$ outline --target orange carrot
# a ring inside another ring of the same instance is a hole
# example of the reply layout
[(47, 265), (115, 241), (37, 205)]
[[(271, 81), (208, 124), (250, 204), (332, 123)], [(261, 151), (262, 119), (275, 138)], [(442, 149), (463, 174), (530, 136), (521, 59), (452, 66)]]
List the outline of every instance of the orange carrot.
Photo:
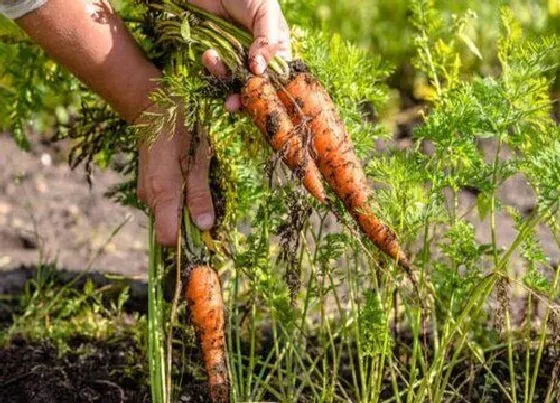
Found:
[(200, 338), (204, 364), (208, 374), (210, 398), (213, 403), (229, 402), (229, 391), (227, 365), (225, 358), (224, 315), (224, 309), (219, 280), (217, 274), (210, 266), (196, 266), (191, 270), (186, 289), (186, 297), (190, 307), (191, 319)]
[(284, 162), (293, 172), (301, 173), (303, 185), (317, 200), (324, 202), (326, 196), (323, 186), (320, 172), (303, 144), (302, 138), (297, 133), (285, 107), (277, 96), (275, 88), (266, 76), (250, 76), (241, 91), (241, 101), (244, 108), (260, 131), (266, 135), (267, 140), (274, 150), (282, 152)]
[[(278, 96), (284, 104), (295, 125), (307, 125), (311, 135), (312, 155), (320, 171), (335, 193), (343, 202), (358, 224), (360, 228), (377, 247), (394, 259), (402, 266), (408, 270), (409, 266), (406, 256), (400, 248), (394, 232), (385, 224), (380, 221), (368, 203), (371, 194), (364, 171), (354, 149), (350, 138), (331, 98), (319, 81), (306, 71), (293, 71), (289, 80), (278, 92)], [(296, 65), (296, 69), (301, 66)]]

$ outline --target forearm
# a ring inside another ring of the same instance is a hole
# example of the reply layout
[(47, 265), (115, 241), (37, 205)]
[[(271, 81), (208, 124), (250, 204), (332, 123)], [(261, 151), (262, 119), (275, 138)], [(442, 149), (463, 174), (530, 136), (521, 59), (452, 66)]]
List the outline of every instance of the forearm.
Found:
[(66, 67), (82, 81), (112, 105), (123, 118), (132, 122), (148, 104), (148, 96), (157, 84), (153, 81), (162, 74), (144, 55), (120, 19), (113, 11), (107, 1), (95, 0), (49, 0), (46, 4), (16, 21), (28, 34), (38, 44), (58, 62)]

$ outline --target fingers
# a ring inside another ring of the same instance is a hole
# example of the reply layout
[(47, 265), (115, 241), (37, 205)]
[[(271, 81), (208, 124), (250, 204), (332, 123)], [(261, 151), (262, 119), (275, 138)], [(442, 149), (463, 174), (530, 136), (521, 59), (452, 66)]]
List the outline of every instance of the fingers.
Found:
[[(183, 179), (180, 164), (180, 153), (189, 148), (185, 145), (190, 142), (189, 135), (181, 124), (172, 137), (170, 133), (171, 127), (164, 127), (153, 145), (149, 148), (145, 145), (141, 145), (139, 149), (139, 162), (138, 193), (139, 199), (147, 204), (154, 213), (156, 237), (157, 242), (163, 246), (170, 247), (175, 246), (178, 229), (178, 216), (181, 206), (181, 194)], [(177, 122), (183, 122), (179, 118)]]
[(197, 139), (193, 139), (195, 150), (189, 169), (186, 192), (187, 204), (193, 221), (198, 228), (202, 230), (210, 230), (214, 224), (215, 216), (210, 187), (208, 181), (211, 155), (211, 151), (208, 136), (203, 134)]
[(154, 215), (156, 238), (158, 243), (166, 247), (174, 247), (176, 243), (180, 215), (182, 207), (182, 197), (183, 183), (187, 183), (185, 191), (187, 204), (193, 221), (197, 227), (203, 230), (209, 230), (213, 226), (215, 219), (210, 188), (208, 182), (211, 153), (208, 137), (203, 136), (192, 145), (195, 149), (194, 156), (189, 157), (191, 135), (180, 125), (171, 139), (164, 129), (151, 148), (141, 145), (139, 149), (139, 161), (138, 196), (140, 200), (148, 204)]
[(213, 49), (209, 49), (203, 53), (202, 58), (202, 62), (205, 67), (211, 74), (217, 78), (224, 79), (228, 77), (229, 75), (228, 69), (221, 59), (217, 51)]
[(223, 6), (222, 1), (195, 0), (189, 0), (190, 3), (198, 7), (203, 9), (212, 14), (223, 16), (225, 13)]
[[(289, 33), (289, 29), (278, 2), (274, 0), (253, 1), (249, 7), (234, 7), (232, 4), (221, 2), (222, 9), (214, 11), (238, 22), (247, 27), (253, 34), (255, 39), (249, 50), (248, 60), (250, 71), (255, 74), (263, 74), (266, 70), (268, 64), (276, 55), (286, 60), (291, 60), (291, 49)], [(229, 72), (227, 67), (220, 58), (219, 53), (211, 48), (202, 55), (202, 62), (213, 76), (223, 79), (229, 77)], [(242, 106), (238, 95), (234, 94), (227, 99), (225, 107), (231, 112), (238, 111)]]
[(269, 62), (277, 55), (287, 60), (291, 60), (291, 51), (288, 26), (279, 5), (276, 1), (263, 1), (258, 8), (254, 17), (252, 30), (255, 40), (249, 50), (249, 67), (252, 72), (256, 74), (263, 74)]
[(154, 215), (157, 242), (164, 246), (170, 247), (175, 245), (178, 229), (178, 213), (181, 206), (182, 173), (179, 163), (179, 143), (183, 143), (188, 134), (183, 131), (178, 131), (173, 138), (169, 138), (167, 133), (161, 133), (156, 141), (148, 152), (148, 165), (146, 169), (146, 184), (147, 201)]
[[(225, 79), (229, 77), (229, 72), (226, 66), (221, 59), (217, 51), (213, 49), (209, 49), (203, 53), (202, 58), (202, 62), (205, 67), (211, 74), (217, 78), (221, 79)], [(226, 109), (230, 112), (234, 112), (238, 111), (241, 107), (241, 103), (240, 98), (238, 94), (233, 94), (228, 97), (225, 104)]]
[(152, 209), (155, 219), (155, 223), (156, 239), (159, 244), (166, 247), (174, 247), (177, 241), (178, 225), (178, 214), (180, 207), (180, 194), (174, 186), (164, 187), (161, 192), (157, 193), (152, 202)]

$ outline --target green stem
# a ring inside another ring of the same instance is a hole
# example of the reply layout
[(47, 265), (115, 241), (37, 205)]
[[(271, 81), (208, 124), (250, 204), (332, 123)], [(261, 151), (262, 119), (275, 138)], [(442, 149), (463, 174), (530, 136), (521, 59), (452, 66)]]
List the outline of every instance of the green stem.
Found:
[[(166, 383), (167, 397), (167, 403), (172, 403), (173, 400), (172, 395), (173, 390), (172, 379), (172, 374), (173, 370), (172, 366), (173, 348), (173, 332), (176, 322), (179, 303), (182, 287), (181, 277), (182, 257), (182, 226), (179, 225), (176, 242), (175, 283), (175, 288), (172, 302), (167, 334), (166, 348), (167, 352), (167, 362), (166, 371), (167, 379)], [(179, 224), (182, 218), (181, 214), (190, 214), (186, 208), (177, 216)], [(181, 194), (184, 194), (184, 184), (181, 190)]]
[[(502, 136), (499, 135), (493, 166), (492, 179), (491, 212), (491, 233), (493, 257), (494, 266), (497, 267), (499, 259), (498, 254), (498, 243), (496, 225), (496, 194), (499, 178), (500, 155), (502, 144)], [(513, 346), (510, 311), (509, 310), (509, 306), (505, 306), (505, 314), (508, 350), (508, 363), (510, 379), (512, 399), (513, 403), (517, 403), (517, 387), (516, 376), (513, 359)]]
[(524, 393), (526, 403), (527, 402), (531, 402), (533, 400), (528, 400), (530, 383), (531, 383), (530, 375), (531, 361), (530, 357), (531, 353), (531, 328), (532, 306), (532, 295), (529, 291), (527, 298), (527, 309), (525, 329), (526, 348), (525, 355), (525, 370), (524, 374), (525, 378)]
[(165, 353), (163, 343), (163, 299), (161, 283), (163, 276), (163, 268), (162, 248), (156, 243), (153, 214), (149, 216), (149, 253), (148, 276), (148, 355), (152, 397), (153, 403), (163, 403), (167, 401), (167, 395), (165, 385), (166, 381), (165, 366)]
[(252, 379), (254, 371), (255, 365), (256, 343), (256, 304), (252, 300), (250, 310), (251, 308), (250, 329), (250, 343), (249, 362), (249, 366), (247, 372), (247, 381), (245, 391), (245, 395), (247, 396), (251, 395), (252, 391)]
[(500, 160), (499, 160), (501, 149), (502, 144), (501, 135), (498, 139), (498, 143), (493, 165), (492, 180), (492, 186), (493, 186), (491, 198), (491, 233), (493, 256), (493, 261), (495, 268), (498, 264), (498, 253), (496, 223), (496, 191), (498, 180), (498, 172)]
[[(538, 377), (540, 362), (546, 341), (547, 329), (548, 322), (550, 315), (552, 307), (548, 306), (544, 317), (541, 326), (539, 337), (539, 344), (536, 358), (533, 371), (533, 375), (531, 381), (531, 385), (527, 401), (532, 402), (535, 394), (536, 384)], [(560, 267), (557, 267), (555, 275), (552, 288), (553, 292), (551, 299), (552, 301), (558, 295), (556, 292), (560, 278)]]

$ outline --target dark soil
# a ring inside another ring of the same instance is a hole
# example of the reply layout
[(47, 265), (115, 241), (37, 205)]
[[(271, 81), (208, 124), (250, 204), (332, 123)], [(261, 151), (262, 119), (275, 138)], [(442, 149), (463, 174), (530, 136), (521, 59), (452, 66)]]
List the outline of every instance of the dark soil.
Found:
[(143, 352), (132, 343), (127, 341), (110, 344), (99, 342), (76, 343), (77, 350), (59, 357), (56, 348), (48, 342), (33, 344), (20, 340), (0, 351), (0, 394), (5, 402), (121, 402), (125, 401), (136, 402), (144, 402), (149, 400), (149, 390), (142, 365), (132, 365), (128, 361), (130, 357), (137, 357), (137, 362), (141, 363), (144, 359)]
[[(497, 402), (508, 401), (495, 381), (489, 374), (473, 357), (474, 361), (467, 361), (455, 368), (450, 381), (453, 386), (467, 402)], [(544, 349), (540, 363), (532, 402), (544, 402), (546, 398), (551, 399), (560, 399), (558, 392), (560, 386), (558, 377), (560, 369), (560, 354), (555, 346), (551, 345)], [(506, 350), (502, 350), (498, 354), (486, 356), (488, 366), (494, 375), (510, 393), (511, 390), (510, 376), (508, 368), (508, 358)], [(513, 362), (516, 369), (517, 395), (518, 399), (523, 398), (526, 385), (525, 370), (527, 350), (518, 350), (513, 352)], [(533, 350), (529, 353), (531, 365), (531, 377), (533, 374), (537, 352)]]
[[(0, 395), (3, 403), (34, 403), (97, 402), (109, 403), (114, 402), (147, 402), (151, 401), (146, 362), (143, 350), (131, 340), (124, 340), (107, 342), (75, 340), (71, 343), (72, 351), (60, 356), (56, 348), (50, 342), (36, 343), (29, 343), (22, 339), (14, 341), (11, 345), (0, 350)], [(182, 380), (182, 392), (177, 402), (208, 402), (206, 382), (184, 374)]]
[[(151, 402), (148, 378), (147, 360), (142, 342), (121, 334), (108, 341), (98, 341), (78, 338), (68, 341), (69, 352), (62, 354), (50, 341), (30, 342), (22, 338), (13, 339), (11, 344), (0, 349), (0, 402)], [(507, 350), (504, 348), (485, 354), (486, 369), (475, 358), (466, 354), (465, 359), (456, 365), (449, 377), (449, 384), (460, 397), (451, 401), (476, 402), (504, 402), (504, 393), (488, 372), (488, 368), (509, 393), (510, 387)], [(174, 385), (181, 385), (177, 402), (208, 402), (207, 385), (200, 369), (195, 367), (201, 363), (200, 350), (188, 338), (182, 340), (188, 348), (184, 356), (179, 350), (174, 357), (174, 368), (178, 369), (185, 365), (182, 375), (176, 374)], [(544, 401), (546, 396), (557, 398), (560, 387), (560, 349), (552, 336), (542, 354), (536, 385), (534, 401)], [(406, 332), (397, 338), (393, 355), (401, 362), (401, 367), (406, 368), (411, 359), (412, 340)], [(526, 351), (520, 349), (513, 352), (513, 356), (517, 382), (518, 396), (524, 396), (525, 380)], [(346, 353), (341, 357), (340, 376), (349, 384), (353, 383), (349, 357)], [(273, 346), (272, 333), (264, 331), (260, 354), (265, 357)], [(381, 394), (382, 399), (393, 397), (394, 390), (388, 373), (383, 382)], [(307, 349), (321, 355), (321, 341), (311, 335), (308, 339)], [(529, 355), (532, 367), (536, 358), (534, 349)], [(1, 324), (10, 324), (6, 314)], [(399, 379), (399, 388), (405, 389), (406, 385)], [(266, 400), (275, 401), (274, 395), (267, 395)], [(187, 317), (181, 317), (179, 323), (187, 323)], [(242, 349), (248, 353), (249, 345), (243, 345)], [(431, 339), (428, 335), (426, 342), (431, 344)], [(134, 305), (142, 305), (137, 303), (128, 308), (134, 310)], [(538, 335), (533, 335), (531, 339), (536, 340)], [(257, 366), (255, 373), (259, 372), (261, 368)], [(361, 359), (356, 355), (354, 361)], [(434, 351), (428, 346), (427, 351)]]
[[(82, 402), (151, 402), (147, 357), (145, 356), (146, 346), (132, 327), (140, 325), (132, 316), (127, 325), (131, 329), (125, 328), (104, 340), (96, 340), (77, 335), (66, 341), (64, 352), (49, 340), (33, 341), (19, 335), (11, 338), (7, 345), (0, 345), (0, 403), (21, 402), (37, 403)], [(190, 340), (177, 336), (185, 348), (188, 364), (183, 367), (183, 353), (179, 343), (174, 353), (174, 385), (179, 385), (173, 402), (208, 402), (207, 385), (202, 372), (197, 365), (202, 362), (198, 345)], [(111, 280), (100, 274), (92, 274), (76, 279), (76, 273), (71, 271), (52, 272), (53, 282), (52, 288), (72, 281), (79, 291), (87, 279), (92, 280), (96, 287), (106, 286)], [(131, 292), (124, 306), (125, 316), (134, 313), (145, 314), (146, 300), (145, 283), (127, 280)], [(13, 315), (19, 315), (23, 313), (16, 297), (0, 300), (0, 333), (12, 325)], [(0, 295), (21, 295), (24, 291), (10, 280), (9, 272), (0, 272), (0, 282), (4, 282)], [(15, 271), (18, 277), (32, 278), (35, 274), (34, 268), (21, 268)], [(105, 304), (116, 303), (117, 294), (103, 294)], [(180, 322), (186, 323), (187, 319), (180, 316)]]

